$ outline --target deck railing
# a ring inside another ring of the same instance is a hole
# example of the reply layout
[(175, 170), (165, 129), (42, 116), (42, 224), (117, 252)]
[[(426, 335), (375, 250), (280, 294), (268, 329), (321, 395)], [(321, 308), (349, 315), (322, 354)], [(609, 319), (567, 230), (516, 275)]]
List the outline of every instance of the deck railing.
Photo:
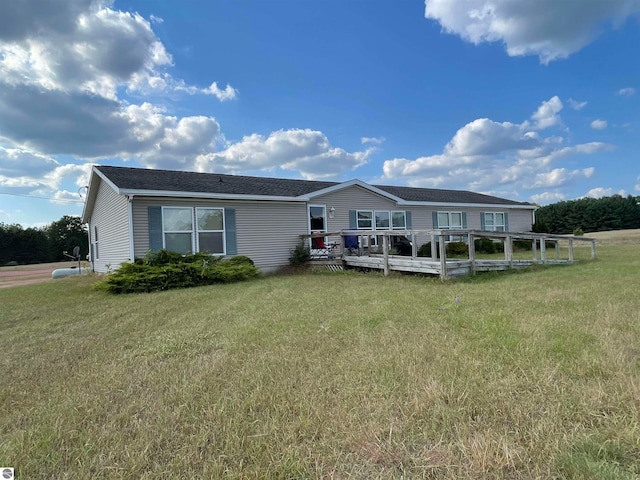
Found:
[[(395, 269), (413, 271), (407, 260), (413, 261), (416, 270), (439, 274), (442, 279), (465, 270), (473, 274), (481, 270), (508, 269), (535, 264), (560, 263), (574, 263), (574, 242), (587, 242), (591, 244), (591, 258), (596, 259), (595, 238), (526, 232), (507, 232), (461, 229), (443, 229), (415, 230), (345, 230), (338, 232), (326, 232), (300, 235), (302, 239), (323, 238), (324, 248), (311, 248), (312, 260), (331, 260), (342, 259), (347, 265), (352, 264), (364, 265), (368, 263), (361, 259), (357, 260), (352, 257), (375, 257), (376, 261), (369, 262), (373, 268), (381, 268), (387, 276), (389, 271)], [(474, 241), (481, 238), (503, 241), (504, 247), (504, 260), (492, 260), (478, 259)], [(461, 238), (468, 246), (468, 259), (448, 258), (446, 246), (450, 237)], [(513, 260), (513, 241), (531, 241), (532, 260)], [(403, 263), (396, 259), (397, 255), (392, 255), (392, 240), (404, 237), (410, 241), (411, 255), (404, 251)], [(431, 241), (431, 257), (418, 257), (418, 244)], [(346, 237), (358, 239), (357, 248), (345, 246)], [(561, 259), (561, 243), (568, 246), (568, 255), (566, 259)], [(549, 258), (547, 247), (549, 243), (553, 244), (555, 251), (555, 258)]]

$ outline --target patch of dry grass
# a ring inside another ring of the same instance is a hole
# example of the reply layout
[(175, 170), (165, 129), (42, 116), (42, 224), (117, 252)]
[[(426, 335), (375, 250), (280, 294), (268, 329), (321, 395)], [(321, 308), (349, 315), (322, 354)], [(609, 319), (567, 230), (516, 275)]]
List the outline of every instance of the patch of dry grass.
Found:
[(273, 277), (245, 283), (141, 295), (113, 296), (91, 290), (88, 277), (0, 291), (0, 379), (0, 458), (5, 465), (16, 467), (23, 478), (332, 478), (336, 479), (403, 478), (636, 478), (640, 473), (640, 300), (637, 294), (640, 245), (599, 246), (597, 261), (511, 273), (491, 274), (449, 282), (414, 276), (345, 273)]

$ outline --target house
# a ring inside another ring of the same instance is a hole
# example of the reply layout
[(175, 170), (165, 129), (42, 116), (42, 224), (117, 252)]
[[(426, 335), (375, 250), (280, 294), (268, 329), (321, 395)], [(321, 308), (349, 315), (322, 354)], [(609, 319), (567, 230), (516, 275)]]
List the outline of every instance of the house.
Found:
[(272, 271), (288, 264), (291, 249), (300, 242), (300, 235), (319, 232), (336, 232), (344, 229), (397, 230), (449, 228), (529, 232), (534, 222), (535, 205), (467, 191), (371, 185), (359, 180), (340, 182), (314, 181), (104, 166), (93, 166), (82, 218), (89, 228), (90, 258), (95, 272), (105, 272), (133, 259), (163, 248), (181, 252), (205, 251), (215, 255), (247, 255), (264, 272)]

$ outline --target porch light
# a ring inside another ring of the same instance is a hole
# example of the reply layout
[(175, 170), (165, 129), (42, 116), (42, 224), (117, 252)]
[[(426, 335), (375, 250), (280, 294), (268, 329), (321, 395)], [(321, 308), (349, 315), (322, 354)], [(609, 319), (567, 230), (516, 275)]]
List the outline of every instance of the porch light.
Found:
[(335, 209), (333, 206), (329, 208), (329, 218), (334, 218), (335, 213)]

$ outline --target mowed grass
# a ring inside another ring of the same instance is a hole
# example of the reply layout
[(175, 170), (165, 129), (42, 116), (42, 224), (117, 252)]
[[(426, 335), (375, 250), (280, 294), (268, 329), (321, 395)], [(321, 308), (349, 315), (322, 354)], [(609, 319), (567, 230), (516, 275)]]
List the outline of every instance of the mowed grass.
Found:
[(92, 278), (71, 278), (37, 285), (0, 289), (0, 465), (16, 467), (20, 478), (230, 478), (267, 479), (490, 478), (631, 479), (640, 477), (640, 244), (598, 247), (598, 260), (444, 282), (426, 277), (351, 273), (278, 276), (244, 283), (151, 294), (114, 296), (91, 289)]

